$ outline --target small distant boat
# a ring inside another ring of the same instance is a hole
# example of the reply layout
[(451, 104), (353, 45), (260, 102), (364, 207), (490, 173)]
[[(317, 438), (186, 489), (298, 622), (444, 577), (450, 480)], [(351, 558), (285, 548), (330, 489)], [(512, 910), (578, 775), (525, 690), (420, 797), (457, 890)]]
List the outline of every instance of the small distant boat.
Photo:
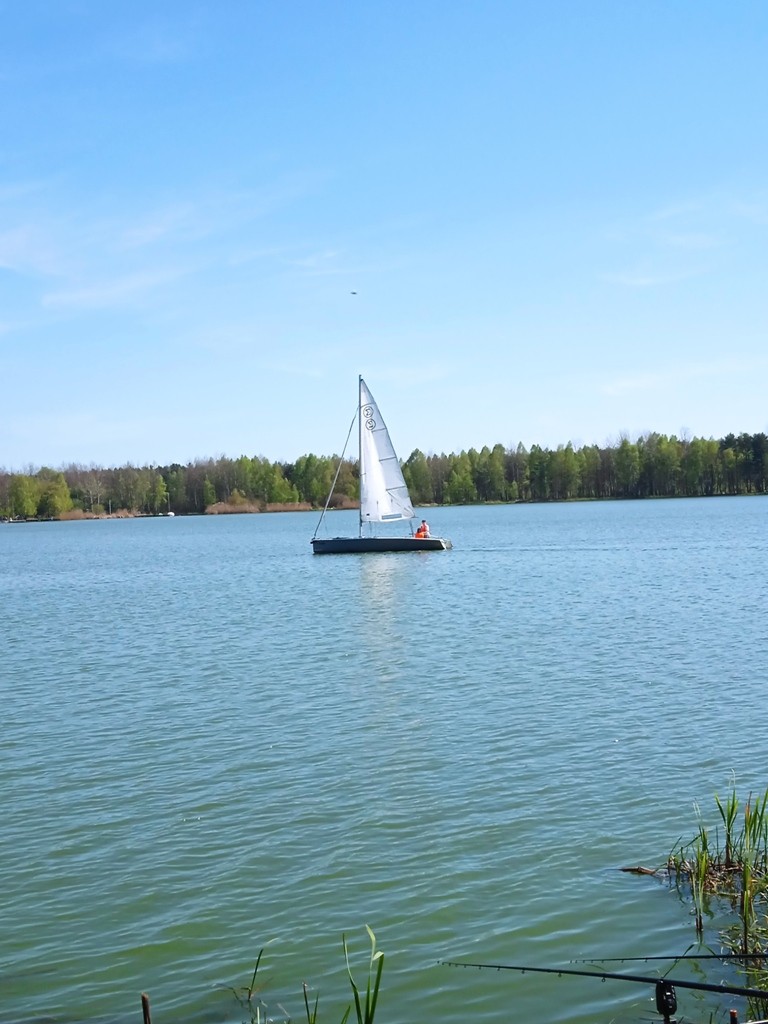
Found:
[[(373, 523), (409, 522), (416, 517), (404, 478), (386, 426), (373, 397), (364, 380), (360, 376), (358, 409), (356, 415), (358, 421), (360, 482), (359, 536), (353, 537), (318, 538), (317, 534), (328, 508), (335, 480), (311, 543), (315, 554), (433, 551), (451, 549), (451, 542), (443, 538), (410, 534), (403, 536), (382, 536), (373, 534)], [(369, 532), (364, 534), (366, 525)]]

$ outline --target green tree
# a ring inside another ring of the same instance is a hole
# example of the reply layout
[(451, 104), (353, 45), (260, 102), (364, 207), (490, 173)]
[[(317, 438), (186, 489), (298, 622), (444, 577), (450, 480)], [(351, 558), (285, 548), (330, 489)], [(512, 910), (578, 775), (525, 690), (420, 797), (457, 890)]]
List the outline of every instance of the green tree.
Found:
[(275, 464), (271, 467), (270, 478), (268, 484), (268, 502), (273, 503), (286, 504), (297, 503), (299, 499), (297, 490), (284, 476), (282, 468), (279, 464)]
[(117, 470), (113, 478), (111, 490), (112, 503), (115, 509), (137, 510), (141, 508), (144, 496), (140, 482), (140, 472), (132, 466), (128, 465)]
[(14, 518), (28, 518), (36, 515), (40, 493), (40, 486), (37, 480), (29, 476), (20, 474), (11, 476), (9, 487), (9, 503), (10, 515)]
[(500, 444), (496, 444), (491, 451), (488, 461), (489, 475), (489, 500), (496, 501), (505, 501), (508, 497), (508, 488), (506, 474), (506, 453), (504, 447)]
[(571, 443), (569, 442), (564, 448), (561, 444), (555, 452), (549, 453), (550, 496), (557, 500), (565, 500), (575, 496), (578, 490), (580, 476), (579, 471), (579, 464)]
[(448, 500), (445, 495), (447, 481), (453, 466), (453, 457), (449, 457), (444, 452), (439, 455), (430, 455), (427, 461), (429, 466), (432, 483), (432, 492), (435, 503), (441, 504)]
[(0, 518), (4, 519), (10, 517), (10, 501), (9, 492), (11, 479), (11, 475), (5, 471), (0, 470)]
[(472, 474), (471, 463), (467, 452), (461, 452), (455, 461), (445, 486), (444, 501), (449, 504), (470, 504), (477, 501), (478, 497)]
[(660, 477), (658, 461), (658, 450), (660, 435), (652, 431), (638, 438), (637, 445), (640, 463), (640, 474), (638, 484), (638, 495), (643, 496), (657, 496), (660, 492)]
[(207, 475), (204, 479), (202, 487), (202, 500), (205, 509), (213, 505), (217, 502), (216, 492), (212, 482)]
[(38, 502), (38, 514), (45, 517), (55, 518), (72, 509), (73, 504), (69, 488), (65, 479), (63, 473), (44, 468), (38, 472), (37, 477), (40, 488), (40, 496)]
[[(335, 487), (335, 492), (340, 498), (344, 497), (350, 500), (357, 500), (359, 497), (359, 474), (358, 465), (356, 460), (344, 459), (338, 467), (339, 471)], [(329, 464), (329, 469), (335, 474), (335, 468)], [(327, 487), (326, 492), (323, 498), (323, 502), (327, 496)]]
[(676, 496), (678, 491), (681, 455), (680, 450), (680, 444), (676, 437), (668, 438), (663, 434), (659, 439), (657, 453), (657, 462), (660, 493), (665, 496)]
[(168, 503), (168, 491), (164, 477), (158, 473), (154, 473), (152, 480), (149, 495), (149, 503), (150, 509), (154, 514), (158, 514), (167, 511)]
[(507, 479), (517, 485), (519, 500), (528, 500), (530, 496), (530, 473), (529, 454), (523, 443), (518, 443), (514, 451), (507, 454)]
[(587, 498), (598, 498), (603, 496), (601, 492), (601, 463), (600, 450), (596, 444), (582, 448), (581, 453), (582, 457), (580, 491), (581, 496)]
[(486, 445), (479, 453), (472, 447), (467, 454), (470, 464), (472, 477), (477, 496), (480, 501), (488, 501), (490, 497), (490, 449)]
[(236, 489), (244, 496), (249, 498), (260, 497), (259, 490), (259, 472), (261, 468), (261, 460), (249, 458), (243, 455), (238, 458), (223, 474), (231, 485), (230, 490)]
[(705, 470), (705, 442), (694, 437), (692, 440), (682, 446), (680, 465), (683, 493), (688, 496), (697, 496), (706, 493)]
[(425, 456), (419, 449), (415, 449), (406, 461), (403, 467), (403, 474), (413, 501), (418, 505), (430, 504), (434, 501), (432, 479), (429, 465)]
[(607, 445), (605, 448), (600, 449), (600, 470), (599, 479), (600, 497), (609, 498), (616, 496), (615, 449)]
[(187, 495), (187, 476), (185, 468), (175, 464), (166, 471), (166, 483), (169, 499), (169, 507), (171, 511), (178, 512), (185, 512), (189, 510), (189, 503)]
[(535, 501), (549, 500), (551, 496), (550, 485), (550, 452), (541, 448), (537, 445), (533, 445), (528, 456), (528, 466), (531, 498)]
[(249, 461), (248, 473), (238, 474), (238, 486), (250, 499), (254, 499), (265, 504), (269, 502), (272, 483), (272, 465), (266, 459), (255, 458)]
[(719, 445), (717, 441), (711, 438), (702, 441), (702, 461), (703, 493), (708, 495), (723, 494), (723, 489), (722, 475), (719, 457)]
[(747, 435), (749, 448), (749, 474), (752, 491), (763, 493), (766, 488), (766, 468), (768, 464), (768, 436), (764, 433), (757, 433), (752, 436)]
[(317, 507), (324, 505), (328, 497), (339, 459), (319, 458), (313, 454), (309, 454), (298, 459), (294, 467), (294, 483), (298, 491), (301, 500), (309, 502)]
[[(175, 482), (178, 487), (183, 482), (184, 490), (184, 510), (193, 513), (201, 513), (205, 511), (206, 505), (204, 501), (204, 482), (207, 477), (212, 484), (211, 475), (214, 471), (213, 461), (198, 459), (184, 467), (178, 474)], [(216, 499), (214, 489), (214, 504)], [(180, 510), (175, 506), (174, 511)]]
[(624, 437), (621, 441), (615, 455), (615, 464), (616, 482), (619, 494), (624, 497), (637, 497), (640, 474), (640, 456), (637, 446)]

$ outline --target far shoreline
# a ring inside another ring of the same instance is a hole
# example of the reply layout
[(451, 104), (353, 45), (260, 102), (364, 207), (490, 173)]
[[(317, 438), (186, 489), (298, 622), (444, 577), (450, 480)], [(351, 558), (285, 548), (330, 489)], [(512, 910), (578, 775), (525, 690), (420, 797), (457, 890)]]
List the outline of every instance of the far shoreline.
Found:
[[(148, 513), (135, 510), (119, 509), (113, 512), (94, 513), (77, 509), (52, 517), (0, 518), (0, 524), (12, 525), (38, 523), (170, 518), (190, 518), (210, 516), (249, 515), (265, 515), (290, 512), (317, 513), (323, 510), (307, 502), (289, 503), (261, 503), (246, 502), (230, 503), (218, 502), (201, 512), (172, 512)], [(765, 494), (758, 492), (739, 494), (685, 495), (651, 495), (639, 497), (610, 496), (597, 498), (580, 497), (557, 499), (472, 502), (465, 504), (418, 503), (419, 509), (444, 509), (468, 507), (476, 508), (482, 507), (581, 504), (660, 501), (701, 500), (716, 498), (766, 498)], [(327, 508), (326, 514), (343, 511), (354, 511), (359, 509), (359, 503), (345, 498), (343, 504)]]

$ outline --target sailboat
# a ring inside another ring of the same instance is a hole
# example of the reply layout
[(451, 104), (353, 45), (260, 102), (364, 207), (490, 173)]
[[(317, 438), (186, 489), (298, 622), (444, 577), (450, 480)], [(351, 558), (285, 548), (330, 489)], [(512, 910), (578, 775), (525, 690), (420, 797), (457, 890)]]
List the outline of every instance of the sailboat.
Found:
[(317, 534), (328, 508), (335, 480), (311, 543), (315, 554), (328, 554), (446, 550), (452, 546), (449, 540), (437, 537), (408, 535), (404, 536), (380, 536), (372, 534), (373, 524), (409, 521), (416, 517), (400, 465), (386, 426), (371, 393), (361, 375), (359, 379), (359, 399), (356, 417), (358, 424), (360, 483), (359, 533), (357, 537), (318, 538)]

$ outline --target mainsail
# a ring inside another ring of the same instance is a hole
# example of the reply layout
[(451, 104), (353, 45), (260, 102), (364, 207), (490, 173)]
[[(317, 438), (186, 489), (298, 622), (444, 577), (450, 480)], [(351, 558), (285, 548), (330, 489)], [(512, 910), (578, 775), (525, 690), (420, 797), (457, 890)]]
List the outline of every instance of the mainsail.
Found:
[(360, 522), (384, 522), (412, 519), (415, 515), (397, 456), (392, 445), (388, 431), (374, 399), (361, 376), (360, 383), (359, 427), (360, 431)]

